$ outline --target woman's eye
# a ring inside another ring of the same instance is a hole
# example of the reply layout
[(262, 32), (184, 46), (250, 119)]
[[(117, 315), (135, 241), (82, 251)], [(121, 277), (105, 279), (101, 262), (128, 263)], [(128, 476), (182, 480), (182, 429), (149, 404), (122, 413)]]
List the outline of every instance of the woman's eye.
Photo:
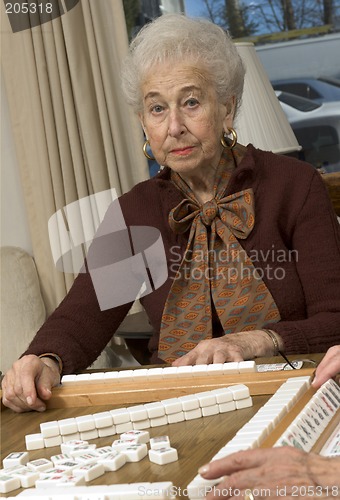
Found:
[(152, 112), (158, 114), (162, 112), (164, 108), (162, 106), (158, 105), (154, 105), (151, 109)]
[(189, 107), (195, 107), (198, 103), (197, 99), (191, 98), (186, 101), (186, 105)]

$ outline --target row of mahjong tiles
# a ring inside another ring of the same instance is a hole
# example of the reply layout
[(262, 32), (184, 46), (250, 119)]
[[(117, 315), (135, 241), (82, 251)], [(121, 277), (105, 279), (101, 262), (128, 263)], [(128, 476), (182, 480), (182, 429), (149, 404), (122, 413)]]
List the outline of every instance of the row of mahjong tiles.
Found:
[(62, 441), (71, 440), (89, 440), (119, 434), (133, 430), (141, 430), (150, 428), (213, 415), (237, 410), (251, 406), (252, 402), (248, 387), (242, 384), (237, 384), (226, 388), (216, 389), (145, 404), (96, 413), (91, 415), (69, 418), (40, 424), (40, 433), (26, 435), (26, 448), (30, 450), (60, 445)]
[[(230, 452), (247, 447), (246, 444), (252, 441), (254, 445), (258, 445), (274, 424), (290, 407), (308, 386), (308, 378), (301, 379), (297, 378), (286, 381), (267, 404), (272, 404), (272, 418), (269, 419), (269, 407), (265, 404), (261, 412), (263, 417), (259, 418), (253, 417), (254, 422), (250, 422), (245, 426), (243, 431), (241, 430), (217, 455), (222, 456)], [(328, 394), (333, 405), (337, 403), (337, 409), (340, 405), (340, 391), (338, 387), (330, 382), (324, 390), (326, 395)], [(189, 485), (189, 498), (195, 498), (195, 492), (197, 489), (197, 476)], [(122, 438), (126, 439), (132, 435), (128, 433)], [(254, 424), (257, 431), (257, 436), (254, 436)], [(92, 470), (94, 475), (95, 467), (87, 466)], [(119, 498), (112, 493), (111, 498)], [(143, 437), (143, 432), (140, 432), (140, 437)], [(103, 493), (103, 500), (107, 498)], [(319, 398), (322, 403), (322, 394)], [(80, 487), (76, 486), (77, 492)], [(120, 443), (122, 447), (124, 443)], [(101, 453), (105, 453), (104, 449)]]
[(246, 373), (252, 373), (257, 371), (256, 361), (251, 360), (247, 361), (209, 364), (203, 364), (175, 367), (171, 366), (152, 368), (148, 368), (111, 371), (64, 375), (61, 380), (61, 384), (65, 386), (75, 383), (81, 383), (114, 382), (119, 383), (119, 382), (163, 379), (183, 376), (192, 377), (203, 375), (221, 375), (226, 374), (228, 375)]

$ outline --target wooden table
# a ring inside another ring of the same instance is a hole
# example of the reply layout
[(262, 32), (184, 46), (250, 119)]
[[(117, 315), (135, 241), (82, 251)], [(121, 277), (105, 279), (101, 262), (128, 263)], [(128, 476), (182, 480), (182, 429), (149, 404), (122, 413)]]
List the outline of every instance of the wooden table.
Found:
[[(162, 466), (150, 462), (147, 457), (138, 463), (129, 463), (116, 472), (108, 472), (88, 485), (122, 483), (147, 481), (151, 482), (164, 481), (172, 481), (177, 488), (184, 489), (197, 473), (197, 469), (212, 458), (259, 409), (269, 398), (269, 396), (253, 396), (253, 407), (213, 416), (149, 429), (151, 437), (163, 435), (168, 435), (172, 446), (178, 450), (179, 461)], [(92, 407), (57, 409), (50, 409), (43, 413), (34, 412), (17, 414), (7, 409), (2, 410), (1, 418), (1, 459), (16, 451), (25, 451), (25, 435), (40, 432), (40, 423), (55, 420), (100, 412), (114, 408), (113, 405)], [(49, 458), (53, 455), (60, 453), (60, 446), (40, 450), (30, 451), (30, 460), (41, 458)], [(89, 442), (96, 443), (98, 447), (110, 445), (117, 436), (98, 438)], [(278, 358), (272, 358), (264, 360), (260, 358), (259, 362), (278, 362), (283, 360)], [(5, 497), (17, 494), (22, 490), (16, 490), (10, 494), (0, 495)], [(312, 359), (319, 360), (322, 355), (312, 355)]]
[[(150, 462), (147, 457), (137, 463), (129, 463), (116, 472), (109, 472), (88, 484), (92, 485), (149, 481), (149, 482), (164, 481), (172, 481), (176, 487), (185, 488), (197, 473), (197, 469), (212, 458), (216, 452), (232, 438), (240, 427), (244, 425), (258, 410), (266, 401), (269, 397), (261, 396), (255, 396), (253, 407), (214, 416), (148, 429), (151, 437), (168, 435), (172, 446), (178, 450), (179, 461), (162, 466)], [(4, 411), (2, 417), (2, 430), (1, 443), (2, 459), (10, 453), (16, 451), (25, 451), (25, 434), (40, 432), (39, 424), (48, 421), (94, 413), (92, 408), (63, 409), (49, 410), (42, 414), (33, 413), (15, 414), (8, 410)], [(47, 458), (60, 452), (60, 446), (41, 450), (29, 451), (30, 459)], [(97, 447), (110, 445), (117, 436), (101, 438), (89, 441), (97, 444)], [(96, 412), (112, 409), (112, 405), (95, 408)], [(17, 494), (21, 490), (17, 490), (13, 493)]]

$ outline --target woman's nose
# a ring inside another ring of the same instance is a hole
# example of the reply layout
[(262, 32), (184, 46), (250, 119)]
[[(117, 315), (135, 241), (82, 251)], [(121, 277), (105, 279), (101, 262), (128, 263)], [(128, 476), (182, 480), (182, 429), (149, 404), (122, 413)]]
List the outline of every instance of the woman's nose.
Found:
[(168, 135), (175, 137), (182, 135), (185, 131), (185, 126), (184, 121), (179, 110), (175, 109), (170, 112), (169, 117), (169, 122)]

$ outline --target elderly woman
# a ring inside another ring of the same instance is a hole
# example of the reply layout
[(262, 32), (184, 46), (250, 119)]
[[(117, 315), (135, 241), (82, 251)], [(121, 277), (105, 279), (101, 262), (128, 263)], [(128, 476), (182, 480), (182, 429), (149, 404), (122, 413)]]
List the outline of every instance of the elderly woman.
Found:
[[(208, 21), (190, 19), (180, 15), (165, 15), (146, 26), (133, 41), (123, 72), (123, 86), (126, 97), (138, 115), (146, 137), (144, 152), (164, 167), (157, 176), (137, 186), (120, 198), (119, 203), (127, 226), (151, 226), (161, 231), (169, 274), (163, 285), (140, 299), (155, 333), (149, 343), (150, 361), (172, 363), (176, 366), (241, 360), (274, 355), (282, 350), (288, 353), (321, 352), (340, 340), (340, 241), (338, 225), (320, 176), (312, 167), (299, 161), (237, 144), (237, 134), (233, 126), (243, 89), (244, 67), (232, 42), (223, 30)], [(60, 373), (72, 373), (90, 366), (108, 342), (129, 310), (131, 303), (101, 311), (89, 274), (80, 274), (66, 298), (43, 326), (23, 356), (6, 375), (3, 383), (4, 403), (17, 411), (44, 410), (52, 386), (58, 384)], [(115, 217), (110, 207), (102, 224)]]

